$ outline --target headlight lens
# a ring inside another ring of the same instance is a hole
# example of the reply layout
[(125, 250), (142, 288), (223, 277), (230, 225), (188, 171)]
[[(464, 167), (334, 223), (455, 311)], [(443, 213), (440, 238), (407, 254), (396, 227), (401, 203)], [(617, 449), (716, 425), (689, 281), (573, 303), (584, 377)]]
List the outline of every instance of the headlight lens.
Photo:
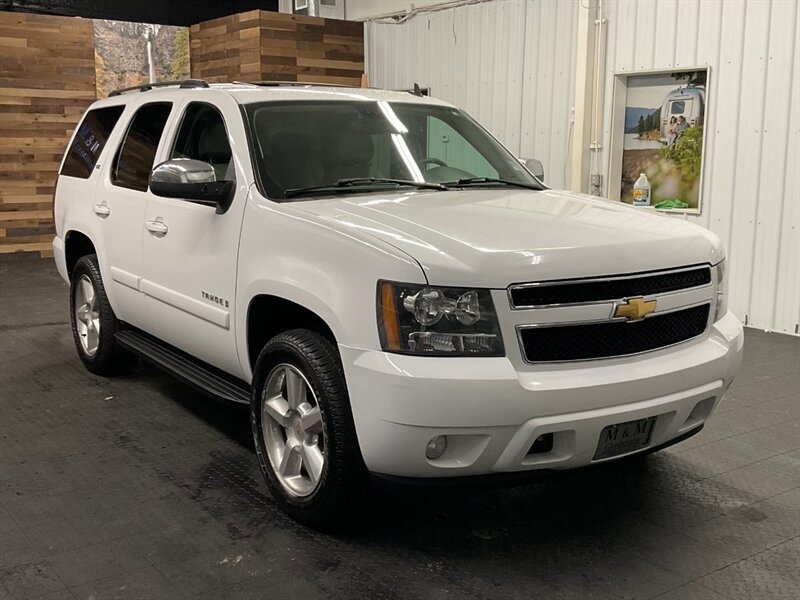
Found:
[(724, 259), (714, 267), (715, 272), (716, 288), (715, 322), (724, 316), (727, 311), (728, 305), (727, 299), (728, 297), (728, 290), (726, 274), (726, 267)]
[(403, 305), (409, 312), (413, 314), (417, 322), (425, 326), (430, 326), (436, 324), (444, 315), (444, 308), (445, 298), (443, 293), (440, 289), (425, 288), (412, 295), (406, 295), (403, 299)]
[(410, 354), (449, 356), (501, 356), (505, 354), (497, 318), (489, 290), (446, 288), (380, 281), (378, 285), (378, 327), (382, 348), (386, 351)]

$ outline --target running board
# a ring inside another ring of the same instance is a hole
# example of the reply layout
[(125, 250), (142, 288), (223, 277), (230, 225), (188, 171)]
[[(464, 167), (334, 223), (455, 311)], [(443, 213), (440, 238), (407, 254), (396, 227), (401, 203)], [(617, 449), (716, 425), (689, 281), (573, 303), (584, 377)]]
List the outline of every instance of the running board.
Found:
[(152, 362), (156, 366), (207, 395), (227, 401), (246, 404), (250, 403), (250, 390), (246, 384), (180, 351), (157, 339), (136, 330), (127, 329), (116, 332), (115, 337), (120, 346), (135, 353)]

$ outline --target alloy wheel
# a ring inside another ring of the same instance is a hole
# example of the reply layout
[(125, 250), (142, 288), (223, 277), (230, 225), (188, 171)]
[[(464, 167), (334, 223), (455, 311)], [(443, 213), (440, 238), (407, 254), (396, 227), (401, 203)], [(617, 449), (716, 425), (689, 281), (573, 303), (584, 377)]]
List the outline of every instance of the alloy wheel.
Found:
[(318, 487), (325, 464), (325, 438), (319, 405), (313, 390), (300, 370), (289, 364), (280, 364), (271, 371), (267, 379), (261, 399), (261, 419), (262, 433), (267, 454), (274, 472), (282, 487), (291, 495), (297, 497), (309, 497)]
[(87, 357), (93, 357), (97, 352), (100, 333), (100, 318), (97, 297), (93, 284), (87, 275), (82, 275), (76, 283), (74, 293), (74, 307), (76, 327), (81, 346)]

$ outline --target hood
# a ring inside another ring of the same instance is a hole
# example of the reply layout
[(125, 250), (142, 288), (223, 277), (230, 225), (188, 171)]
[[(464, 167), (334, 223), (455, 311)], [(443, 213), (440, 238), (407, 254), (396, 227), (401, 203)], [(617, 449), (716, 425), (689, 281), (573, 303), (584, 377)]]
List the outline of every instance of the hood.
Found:
[(380, 239), (407, 253), (418, 261), (430, 283), (436, 285), (470, 286), (500, 289), (514, 283), (641, 272), (704, 263), (714, 264), (724, 257), (717, 237), (706, 229), (676, 218), (587, 195), (551, 190), (533, 191), (504, 188), (500, 190), (418, 191), (380, 195), (355, 195), (294, 203), (291, 207), (313, 214), (342, 228), (356, 229)]

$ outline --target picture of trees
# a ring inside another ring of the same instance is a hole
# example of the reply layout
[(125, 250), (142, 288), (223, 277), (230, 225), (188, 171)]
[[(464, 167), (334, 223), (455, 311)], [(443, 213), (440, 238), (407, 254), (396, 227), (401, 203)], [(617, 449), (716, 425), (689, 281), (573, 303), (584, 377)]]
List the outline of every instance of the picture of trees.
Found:
[(646, 117), (642, 115), (639, 116), (639, 121), (637, 126), (637, 130), (640, 136), (641, 137), (649, 131), (658, 130), (660, 123), (660, 108)]

